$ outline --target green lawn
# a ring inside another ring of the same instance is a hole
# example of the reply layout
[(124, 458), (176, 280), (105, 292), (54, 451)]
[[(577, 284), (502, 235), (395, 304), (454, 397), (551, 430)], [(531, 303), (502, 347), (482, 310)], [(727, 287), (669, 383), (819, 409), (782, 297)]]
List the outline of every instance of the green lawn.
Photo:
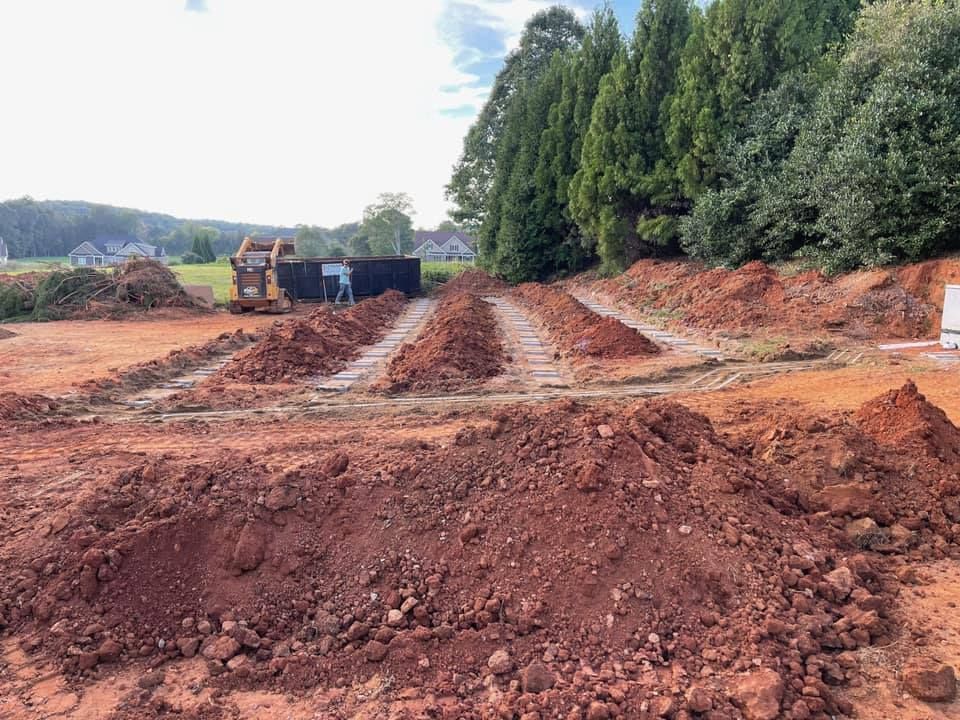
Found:
[(0, 272), (10, 274), (18, 274), (37, 271), (47, 271), (55, 269), (60, 265), (65, 266), (69, 266), (69, 259), (66, 257), (37, 257), (39, 258), (11, 259), (6, 266), (0, 267)]
[(229, 263), (217, 262), (208, 264), (186, 265), (171, 265), (171, 269), (176, 273), (182, 283), (194, 285), (208, 285), (212, 287), (216, 304), (226, 304), (229, 300), (229, 289), (232, 278), (232, 268)]

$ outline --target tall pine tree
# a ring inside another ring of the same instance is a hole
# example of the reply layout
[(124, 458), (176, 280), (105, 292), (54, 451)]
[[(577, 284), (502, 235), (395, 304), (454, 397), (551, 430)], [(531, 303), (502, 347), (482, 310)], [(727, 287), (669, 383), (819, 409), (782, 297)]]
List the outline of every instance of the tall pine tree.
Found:
[[(619, 270), (641, 253), (641, 241), (636, 225), (647, 216), (659, 213), (658, 206), (670, 200), (673, 189), (669, 172), (663, 172), (668, 150), (663, 128), (680, 56), (690, 30), (690, 0), (644, 0), (629, 49), (618, 54), (611, 70), (603, 79), (592, 111), (590, 124), (584, 140), (580, 165), (570, 185), (570, 207), (573, 216), (586, 236), (595, 240), (604, 268), (609, 271)], [(650, 238), (656, 243), (673, 239)]]

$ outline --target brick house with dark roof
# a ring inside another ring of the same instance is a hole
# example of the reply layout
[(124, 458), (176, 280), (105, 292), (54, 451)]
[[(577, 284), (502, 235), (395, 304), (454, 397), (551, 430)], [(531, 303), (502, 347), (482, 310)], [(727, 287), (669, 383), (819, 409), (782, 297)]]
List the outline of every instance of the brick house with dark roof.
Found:
[(122, 235), (99, 235), (95, 240), (82, 243), (69, 253), (70, 264), (74, 266), (105, 266), (122, 264), (132, 257), (143, 257), (153, 259), (167, 265), (168, 259), (164, 248), (145, 243), (132, 236)]
[(474, 238), (459, 231), (454, 232), (446, 231), (415, 231), (413, 254), (426, 261), (435, 262), (453, 262), (474, 263), (477, 257), (477, 246)]

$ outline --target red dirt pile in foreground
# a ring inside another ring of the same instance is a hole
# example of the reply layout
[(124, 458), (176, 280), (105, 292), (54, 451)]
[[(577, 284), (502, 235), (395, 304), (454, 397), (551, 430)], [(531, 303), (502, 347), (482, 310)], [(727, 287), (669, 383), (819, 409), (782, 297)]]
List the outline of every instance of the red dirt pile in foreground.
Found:
[[(0, 548), (0, 619), (28, 650), (54, 658), (70, 672), (93, 677), (119, 663), (141, 661), (153, 668), (181, 656), (205, 658), (216, 683), (226, 688), (274, 688), (295, 692), (389, 676), (398, 687), (422, 686), (447, 704), (435, 706), (434, 718), (493, 718), (538, 711), (544, 717), (631, 717), (822, 718), (851, 712), (836, 690), (859, 677), (857, 648), (892, 642), (898, 629), (888, 613), (899, 584), (883, 554), (864, 551), (844, 532), (852, 513), (808, 511), (784, 478), (794, 476), (776, 453), (751, 452), (758, 438), (735, 442), (719, 438), (707, 419), (671, 401), (646, 401), (627, 406), (586, 407), (569, 402), (499, 409), (489, 421), (463, 428), (449, 447), (378, 443), (374, 450), (324, 451), (296, 466), (271, 467), (231, 452), (213, 463), (153, 458), (78, 496), (72, 505), (36, 518), (37, 532), (7, 538)], [(891, 451), (884, 472), (923, 489), (935, 487), (940, 504), (957, 496), (956, 469), (931, 459), (922, 476), (910, 479), (902, 470), (916, 459)], [(918, 521), (910, 549), (890, 545), (884, 553), (935, 556), (953, 548), (952, 528), (908, 508)], [(845, 440), (841, 427), (808, 427), (817, 444)], [(862, 472), (854, 459), (841, 472)]]
[(515, 289), (514, 293), (531, 313), (540, 320), (550, 333), (551, 339), (565, 355), (605, 358), (620, 358), (660, 354), (660, 348), (646, 337), (614, 318), (601, 316), (587, 308), (566, 291), (536, 283), (525, 283)]
[(412, 392), (449, 391), (475, 387), (483, 380), (501, 374), (506, 360), (494, 311), (490, 304), (469, 293), (446, 294), (423, 331), (414, 343), (404, 344), (391, 359), (384, 377), (376, 388), (387, 393)]
[(468, 293), (480, 296), (498, 296), (509, 290), (509, 286), (501, 280), (479, 269), (467, 269), (445, 283), (440, 290), (441, 295), (452, 295), (460, 293)]
[(674, 327), (721, 332), (761, 330), (798, 333), (837, 332), (853, 339), (930, 337), (938, 331), (943, 295), (942, 282), (960, 277), (960, 260), (938, 260), (892, 270), (861, 271), (829, 278), (816, 271), (783, 277), (759, 260), (735, 270), (709, 269), (694, 262), (640, 260), (619, 277), (592, 282), (590, 288), (604, 298), (623, 302)]
[(398, 291), (389, 290), (383, 294), (361, 302), (343, 312), (335, 313), (331, 307), (323, 306), (313, 311), (306, 317), (281, 322), (268, 330), (264, 338), (249, 350), (236, 356), (212, 380), (229, 379), (247, 383), (279, 383), (312, 376), (328, 375), (336, 372), (357, 355), (360, 347), (376, 342), (404, 309), (406, 297)]

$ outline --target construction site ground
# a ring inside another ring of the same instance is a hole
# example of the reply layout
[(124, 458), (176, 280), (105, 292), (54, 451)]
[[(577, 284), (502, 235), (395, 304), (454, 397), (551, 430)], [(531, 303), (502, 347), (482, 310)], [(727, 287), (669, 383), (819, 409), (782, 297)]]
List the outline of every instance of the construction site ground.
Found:
[[(960, 702), (922, 702), (905, 691), (904, 668), (919, 656), (960, 667), (960, 446), (960, 362), (930, 346), (882, 349), (888, 343), (929, 340), (932, 331), (906, 333), (828, 331), (829, 346), (789, 355), (781, 345), (765, 359), (753, 352), (768, 330), (737, 327), (721, 337), (636, 304), (636, 292), (617, 294), (608, 281), (583, 278), (560, 289), (659, 328), (625, 344), (631, 328), (535, 287), (517, 293), (476, 273), (417, 304), (387, 300), (363, 310), (304, 307), (291, 316), (150, 315), (148, 319), (13, 324), (0, 344), (0, 689), (0, 718), (500, 718), (530, 720), (805, 718), (960, 718)], [(851, 537), (850, 524), (876, 517), (877, 535)], [(296, 342), (279, 367), (269, 364), (283, 342)], [(921, 292), (908, 305), (919, 328)]]

